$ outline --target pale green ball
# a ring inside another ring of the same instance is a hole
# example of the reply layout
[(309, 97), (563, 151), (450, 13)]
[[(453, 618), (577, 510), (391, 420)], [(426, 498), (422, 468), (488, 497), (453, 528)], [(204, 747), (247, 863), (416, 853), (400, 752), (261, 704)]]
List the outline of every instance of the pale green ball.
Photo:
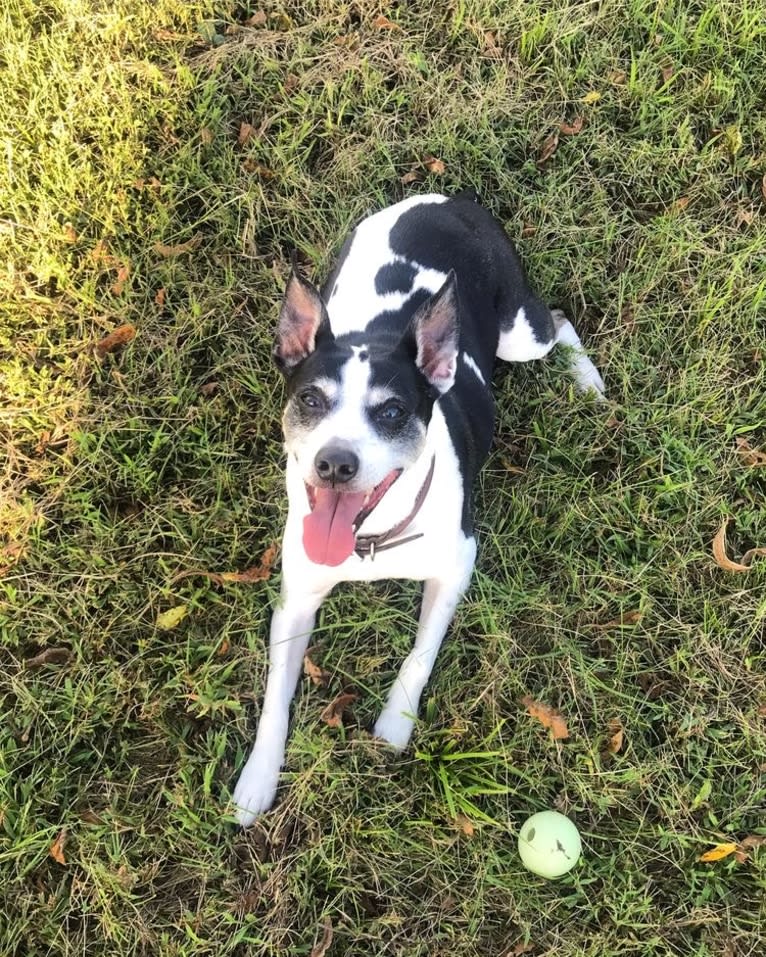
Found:
[(518, 849), (522, 862), (526, 868), (536, 874), (549, 879), (561, 876), (573, 868), (580, 856), (582, 847), (579, 833), (573, 822), (565, 816), (555, 811), (543, 811), (533, 815), (523, 825), (518, 836)]

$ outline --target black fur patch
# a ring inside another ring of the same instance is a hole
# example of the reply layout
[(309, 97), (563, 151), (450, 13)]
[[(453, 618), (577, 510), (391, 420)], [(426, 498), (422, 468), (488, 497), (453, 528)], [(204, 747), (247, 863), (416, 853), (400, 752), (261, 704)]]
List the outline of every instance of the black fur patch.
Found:
[(417, 271), (415, 267), (409, 263), (403, 262), (396, 262), (383, 265), (375, 275), (375, 290), (378, 295), (383, 295), (396, 292), (407, 293), (411, 290)]

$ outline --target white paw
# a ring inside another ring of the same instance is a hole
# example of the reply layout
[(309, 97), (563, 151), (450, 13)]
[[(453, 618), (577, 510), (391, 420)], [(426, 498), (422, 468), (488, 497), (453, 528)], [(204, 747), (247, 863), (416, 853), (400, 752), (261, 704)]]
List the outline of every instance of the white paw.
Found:
[(374, 727), (374, 735), (388, 743), (398, 751), (402, 751), (407, 747), (415, 724), (414, 720), (405, 713), (393, 709), (385, 708), (379, 717)]
[(605, 399), (605, 386), (602, 378), (597, 369), (590, 359), (583, 354), (579, 354), (573, 364), (573, 373), (579, 389), (585, 393), (592, 391), (596, 393), (596, 397), (600, 399)]
[(233, 793), (233, 802), (236, 806), (236, 817), (241, 827), (249, 827), (257, 817), (270, 809), (276, 796), (281, 760), (270, 756), (265, 758), (253, 751), (240, 775)]

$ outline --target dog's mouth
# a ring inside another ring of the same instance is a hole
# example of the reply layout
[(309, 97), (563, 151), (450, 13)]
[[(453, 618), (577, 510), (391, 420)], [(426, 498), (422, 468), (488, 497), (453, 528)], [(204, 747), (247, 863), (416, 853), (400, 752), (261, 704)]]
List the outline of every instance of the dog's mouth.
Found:
[(307, 494), (311, 511), (303, 520), (303, 545), (308, 558), (314, 563), (332, 566), (339, 565), (354, 552), (356, 544), (356, 532), (401, 474), (403, 469), (394, 469), (377, 485), (370, 492), (340, 492), (335, 489), (306, 485)]

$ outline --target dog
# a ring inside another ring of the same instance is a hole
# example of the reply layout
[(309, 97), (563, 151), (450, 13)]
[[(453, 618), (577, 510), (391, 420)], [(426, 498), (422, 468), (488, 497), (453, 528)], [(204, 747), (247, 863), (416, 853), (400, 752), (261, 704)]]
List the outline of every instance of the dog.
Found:
[(339, 582), (402, 578), (425, 581), (416, 639), (374, 727), (374, 735), (401, 752), (411, 739), (421, 696), (455, 611), (471, 577), (476, 555), (472, 491), (493, 437), (494, 405), (490, 385), (495, 357), (516, 362), (542, 358), (558, 343), (566, 345), (576, 386), (603, 398), (604, 383), (564, 314), (545, 305), (530, 288), (518, 256), (505, 231), (470, 191), (451, 197), (434, 194), (411, 197), (364, 219), (346, 240), (336, 266), (321, 292), (299, 274), (294, 261), (277, 323), (274, 359), (285, 378), (287, 399), (283, 417), (289, 509), (283, 538), (281, 598), (271, 620), (268, 679), (255, 744), (232, 793), (239, 823), (246, 827), (273, 804), (284, 759), (290, 708), (319, 606)]

